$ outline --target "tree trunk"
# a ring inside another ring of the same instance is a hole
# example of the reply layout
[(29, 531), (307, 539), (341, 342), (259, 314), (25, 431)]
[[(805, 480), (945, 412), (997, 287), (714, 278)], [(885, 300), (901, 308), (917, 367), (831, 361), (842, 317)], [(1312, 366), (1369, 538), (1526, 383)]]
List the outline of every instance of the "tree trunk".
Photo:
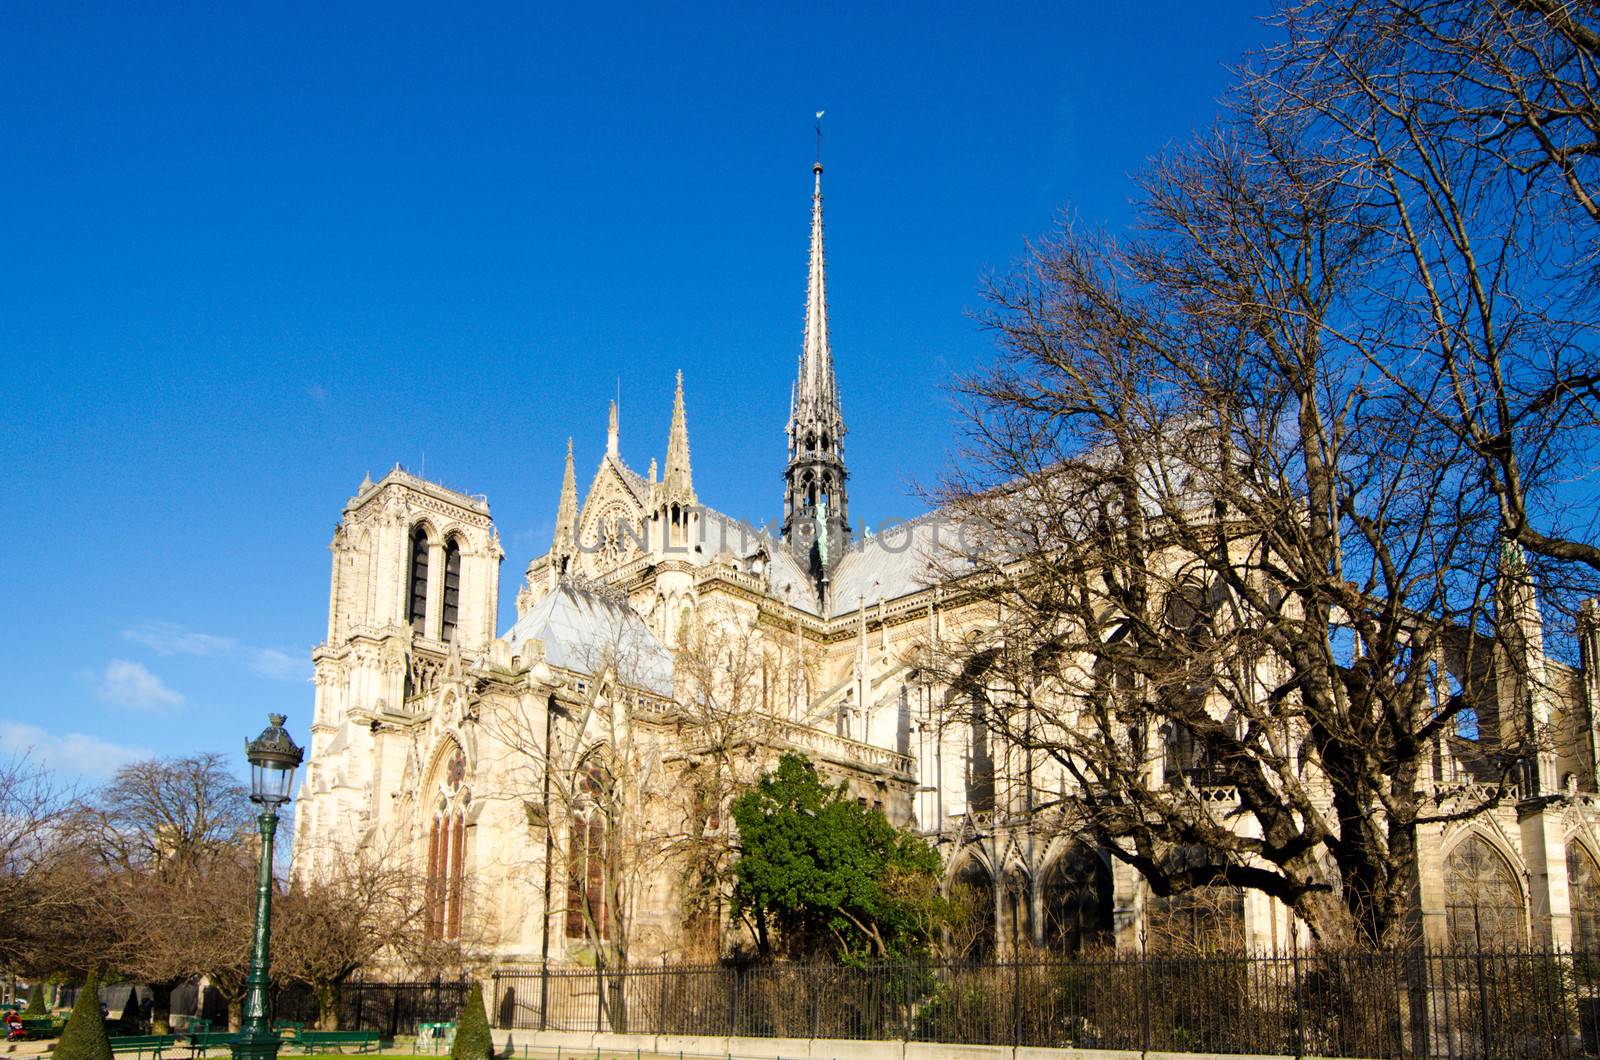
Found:
[(331, 982), (317, 985), (316, 990), (318, 1005), (318, 1013), (317, 1028), (325, 1031), (335, 1031), (339, 1030), (342, 993), (340, 984)]
[(1320, 946), (1335, 950), (1354, 948), (1360, 940), (1360, 930), (1352, 913), (1339, 894), (1331, 890), (1308, 892), (1293, 904), (1294, 915), (1305, 922)]

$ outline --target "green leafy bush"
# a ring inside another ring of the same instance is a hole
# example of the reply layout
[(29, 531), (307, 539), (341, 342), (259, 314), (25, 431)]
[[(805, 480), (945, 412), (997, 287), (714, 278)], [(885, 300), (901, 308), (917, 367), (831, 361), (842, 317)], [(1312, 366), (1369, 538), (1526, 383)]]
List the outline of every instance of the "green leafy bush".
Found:
[(939, 857), (921, 837), (895, 829), (881, 813), (848, 796), (845, 785), (826, 785), (802, 756), (785, 754), (774, 771), (734, 802), (733, 815), (738, 827), (740, 854), (735, 870), (734, 913), (754, 923), (760, 955), (801, 959), (827, 957), (855, 967), (873, 962), (914, 960), (926, 957), (948, 910), (938, 888)]

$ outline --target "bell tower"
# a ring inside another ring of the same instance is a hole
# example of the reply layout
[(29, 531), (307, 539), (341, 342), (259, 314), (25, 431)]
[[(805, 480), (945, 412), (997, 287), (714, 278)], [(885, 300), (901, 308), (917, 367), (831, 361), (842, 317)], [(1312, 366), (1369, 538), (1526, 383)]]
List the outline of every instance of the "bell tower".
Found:
[(785, 474), (784, 538), (803, 559), (821, 588), (826, 586), (830, 572), (842, 554), (850, 534), (843, 442), (845, 431), (829, 343), (825, 275), (821, 185), (822, 163), (813, 165), (814, 186), (805, 330), (797, 377), (792, 390), (791, 411), (787, 428), (788, 458)]

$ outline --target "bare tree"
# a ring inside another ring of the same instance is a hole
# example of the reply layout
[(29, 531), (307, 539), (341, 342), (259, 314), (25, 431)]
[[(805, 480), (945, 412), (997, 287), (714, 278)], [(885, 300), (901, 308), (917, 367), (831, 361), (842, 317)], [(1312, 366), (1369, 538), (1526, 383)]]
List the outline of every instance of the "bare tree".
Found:
[(169, 1021), (171, 991), (179, 982), (206, 975), (229, 1002), (235, 1021), (242, 998), (253, 922), (257, 850), (252, 810), (245, 790), (216, 753), (141, 761), (125, 766), (76, 815), (74, 831), (98, 863), (105, 919), (116, 928), (118, 943), (106, 956), (123, 974), (149, 983), (154, 993), (156, 1026), (165, 1027)]
[(419, 970), (463, 963), (459, 942), (436, 939), (428, 929), (430, 914), (428, 880), (412, 868), (408, 859), (395, 850), (367, 849), (333, 859), (323, 872), (297, 879), (284, 894), (274, 912), (274, 973), (282, 978), (307, 984), (317, 995), (320, 1028), (338, 1030), (342, 987), (358, 972), (382, 962)]
[(1414, 414), (1452, 436), (1475, 457), (1505, 534), (1548, 563), (1539, 565), (1548, 598), (1564, 585), (1561, 564), (1578, 563), (1600, 572), (1593, 446), (1600, 424), (1600, 254), (1600, 104), (1600, 22), (1592, 5), (1545, 0), (1306, 0), (1288, 4), (1280, 16), (1286, 40), (1262, 55), (1248, 91), (1268, 119), (1294, 128), (1304, 149), (1315, 151), (1348, 197), (1363, 203), (1381, 263), (1357, 328), (1371, 336), (1369, 365), (1384, 382), (1403, 393)]
[(669, 851), (681, 870), (684, 919), (700, 942), (702, 955), (713, 958), (721, 953), (721, 928), (732, 893), (735, 846), (729, 815), (733, 801), (756, 784), (774, 760), (774, 752), (793, 725), (786, 703), (796, 670), (808, 662), (804, 654), (789, 659), (772, 648), (754, 618), (729, 602), (712, 600), (702, 606), (680, 633), (674, 656), (677, 700), (670, 727), (678, 749), (673, 756), (680, 782), (675, 785), (680, 815), (685, 824)]
[(123, 766), (83, 812), (83, 822), (95, 835), (98, 850), (107, 863), (120, 868), (181, 874), (200, 868), (217, 856), (230, 856), (254, 834), (254, 814), (245, 788), (226, 766), (223, 755), (211, 752), (177, 758), (144, 760)]
[[(1481, 453), (1467, 433), (1415, 411), (1416, 385), (1394, 369), (1408, 354), (1381, 325), (1389, 318), (1387, 215), (1349, 183), (1347, 169), (1305, 145), (1306, 128), (1246, 97), (1223, 128), (1157, 164), (1140, 180), (1142, 235), (1127, 244), (1070, 230), (1035, 246), (1016, 273), (991, 285), (988, 321), (1000, 344), (998, 363), (958, 384), (971, 424), (967, 471), (951, 479), (943, 501), (983, 529), (966, 582), (990, 602), (985, 630), (932, 648), (966, 723), (984, 726), (1027, 775), (1063, 775), (1062, 826), (1084, 831), (1142, 874), (1158, 898), (1216, 885), (1256, 889), (1283, 901), (1328, 943), (1394, 942), (1414, 930), (1417, 827), (1492, 804), (1548, 734), (1525, 715), (1497, 716), (1496, 667), (1534, 681), (1531, 665), (1495, 646), (1531, 620), (1527, 593), (1501, 594), (1502, 499), (1479, 472)], [(1430, 764), (1436, 751), (1463, 759), (1483, 782), (1482, 797), (1435, 799)], [(1462, 711), (1477, 710), (1487, 739), (1470, 747), (1454, 735)], [(1436, 364), (1427, 394), (1442, 393), (1450, 373)]]
[[(582, 649), (579, 672), (567, 673), (563, 689), (543, 703), (525, 699), (484, 716), (485, 731), (504, 756), (495, 766), (501, 789), (490, 796), (524, 801), (530, 821), (544, 832), (544, 951), (565, 938), (581, 941), (600, 970), (625, 967), (633, 954), (641, 895), (665, 861), (668, 844), (680, 834), (683, 822), (671, 812), (674, 801), (661, 731), (672, 705), (672, 659), (623, 598), (599, 586), (563, 585), (589, 624), (593, 638)], [(626, 1026), (625, 997), (619, 981), (607, 984), (604, 1002), (614, 1026)]]
[(74, 793), (31, 756), (24, 753), (0, 763), (0, 964), (37, 973), (77, 970), (85, 949), (95, 949), (97, 940), (86, 937), (93, 919), (85, 916), (95, 901), (92, 867), (77, 856), (76, 848), (68, 839), (66, 826)]
[[(580, 668), (549, 701), (486, 714), (483, 725), (507, 756), (500, 770), (508, 796), (540, 793), (528, 816), (543, 829), (546, 841), (547, 946), (579, 941), (601, 969), (624, 967), (642, 951), (715, 955), (720, 949), (731, 857), (730, 803), (770, 762), (771, 750), (787, 725), (789, 678), (776, 653), (767, 649), (752, 614), (710, 600), (681, 616), (670, 649), (650, 632), (625, 598), (600, 587), (565, 585), (594, 628)], [(604, 1002), (615, 1027), (627, 1024), (620, 981), (608, 987)]]

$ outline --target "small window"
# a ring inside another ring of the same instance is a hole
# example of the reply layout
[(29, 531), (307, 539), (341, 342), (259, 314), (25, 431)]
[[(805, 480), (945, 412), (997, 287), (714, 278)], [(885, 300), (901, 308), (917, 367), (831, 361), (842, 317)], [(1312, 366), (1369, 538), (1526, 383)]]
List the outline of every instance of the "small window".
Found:
[(447, 643), (452, 641), (458, 621), (461, 571), (461, 552), (459, 542), (452, 538), (447, 547), (445, 557), (445, 569), (442, 608), (442, 620), (441, 639)]

